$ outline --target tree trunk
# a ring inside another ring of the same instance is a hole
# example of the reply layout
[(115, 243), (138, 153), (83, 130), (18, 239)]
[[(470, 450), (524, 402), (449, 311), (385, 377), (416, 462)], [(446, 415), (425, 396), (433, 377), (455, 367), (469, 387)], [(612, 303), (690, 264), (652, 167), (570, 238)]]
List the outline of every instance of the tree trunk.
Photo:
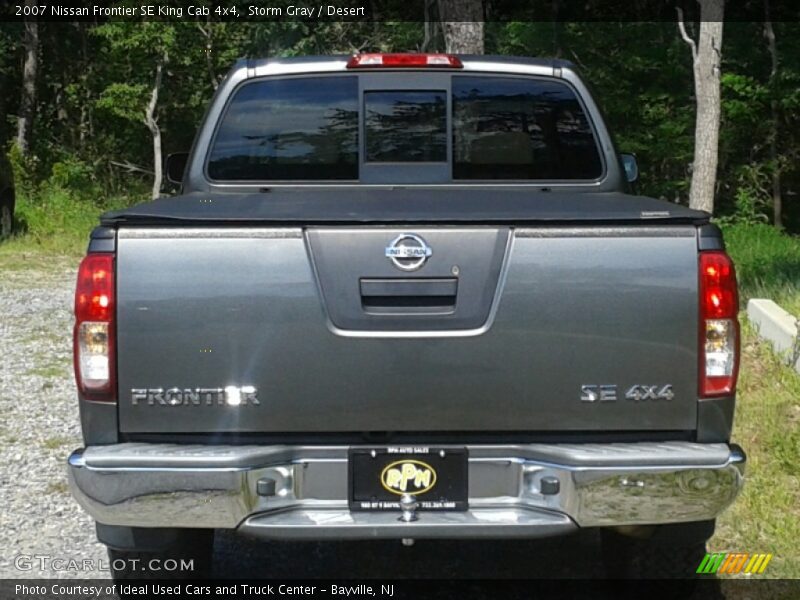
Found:
[[(23, 156), (29, 153), (31, 144), (33, 121), (35, 113), (36, 97), (36, 85), (38, 66), (39, 36), (38, 31), (38, 24), (35, 17), (30, 17), (25, 20), (24, 29), (24, 48), (25, 56), (23, 70), (22, 90), (18, 123), (17, 144)], [(35, 0), (26, 0), (26, 6), (31, 7), (35, 5)]]
[(559, 18), (560, 0), (552, 0), (553, 19), (552, 24), (553, 46), (553, 55), (557, 58), (561, 58), (563, 55), (562, 40), (562, 22)]
[(483, 9), (481, 0), (438, 0), (439, 13), (443, 31), (447, 53), (478, 54), (484, 54), (484, 34)]
[(701, 7), (701, 18), (698, 41), (696, 43), (686, 32), (680, 11), (679, 27), (683, 38), (692, 49), (696, 103), (697, 107), (695, 135), (695, 148), (689, 202), (691, 208), (713, 213), (718, 159), (718, 146), (721, 108), (720, 103), (720, 74), (723, 28), (724, 0), (698, 0)]
[(153, 144), (153, 156), (154, 178), (151, 197), (155, 199), (159, 197), (163, 178), (163, 170), (162, 151), (161, 134), (156, 114), (159, 94), (162, 83), (163, 75), (163, 69), (168, 59), (166, 52), (158, 61), (156, 65), (156, 73), (150, 99), (148, 103), (145, 118), (145, 123), (150, 131), (152, 136)]
[(771, 69), (769, 78), (771, 98), (770, 106), (771, 112), (770, 135), (770, 158), (772, 165), (772, 185), (773, 219), (774, 226), (783, 229), (782, 213), (781, 174), (782, 166), (779, 160), (777, 148), (780, 122), (779, 108), (777, 99), (776, 80), (779, 65), (776, 38), (771, 20), (769, 0), (765, 0), (765, 34), (771, 59)]
[(79, 78), (81, 83), (80, 92), (83, 96), (85, 100), (81, 103), (79, 124), (78, 131), (78, 144), (81, 151), (85, 150), (88, 130), (89, 112), (89, 105), (91, 101), (91, 95), (89, 91), (90, 71), (90, 64), (88, 56), (87, 39), (87, 28), (83, 22), (78, 22), (76, 25), (79, 31), (81, 44), (82, 66), (81, 74)]
[(210, 16), (207, 18), (205, 27), (198, 22), (195, 24), (205, 39), (205, 46), (204, 50), (206, 58), (206, 66), (213, 89), (216, 91), (219, 81), (215, 72), (213, 57), (213, 24)]
[(436, 22), (431, 19), (431, 13), (435, 5), (435, 0), (424, 0), (424, 27), (423, 31), (424, 35), (423, 41), (420, 47), (420, 51), (424, 53), (429, 51), (435, 35)]

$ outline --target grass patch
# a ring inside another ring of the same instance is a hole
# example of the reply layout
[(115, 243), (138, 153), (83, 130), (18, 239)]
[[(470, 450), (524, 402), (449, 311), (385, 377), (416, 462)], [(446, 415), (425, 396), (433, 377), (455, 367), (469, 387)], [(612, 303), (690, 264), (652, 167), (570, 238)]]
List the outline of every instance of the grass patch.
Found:
[(785, 365), (768, 344), (758, 340), (753, 329), (742, 315), (743, 330), (742, 359), (733, 439), (743, 446), (748, 455), (745, 487), (741, 496), (719, 519), (716, 533), (708, 546), (714, 551), (769, 552), (775, 554), (765, 574), (774, 578), (800, 578), (800, 549), (797, 544), (800, 534), (800, 411), (800, 374)]
[(28, 333), (20, 336), (15, 339), (21, 344), (32, 344), (37, 345), (45, 343), (49, 343), (56, 346), (65, 345), (70, 348), (71, 338), (66, 331), (55, 331), (45, 328), (38, 328)]
[(69, 493), (69, 488), (67, 483), (63, 481), (55, 481), (57, 482), (52, 482), (47, 485), (45, 492), (48, 495), (65, 495)]
[[(737, 398), (733, 440), (742, 445), (748, 455), (745, 486), (740, 498), (718, 519), (717, 532), (708, 545), (711, 551), (767, 552), (775, 554), (765, 574), (771, 578), (800, 578), (800, 550), (797, 545), (800, 534), (800, 374), (788, 367), (782, 357), (773, 352), (770, 345), (759, 340), (743, 312), (739, 317), (742, 324), (742, 359)], [(794, 315), (800, 317), (800, 238), (783, 233), (768, 224), (724, 224), (723, 228), (727, 249), (736, 264), (742, 309), (750, 298), (770, 298)], [(746, 575), (725, 576), (742, 579)]]
[(770, 298), (794, 315), (800, 318), (800, 238), (783, 233), (766, 224), (727, 224), (722, 226), (727, 248), (736, 265), (743, 309), (750, 298)]
[(38, 376), (47, 379), (51, 379), (64, 377), (69, 374), (67, 366), (63, 365), (48, 364), (30, 368), (25, 373), (26, 376)]
[(15, 212), (16, 232), (10, 239), (0, 244), (0, 269), (24, 269), (46, 267), (54, 260), (64, 259), (65, 263), (83, 255), (86, 249), (91, 230), (99, 224), (99, 217), (104, 211), (122, 208), (144, 201), (146, 197), (141, 195), (98, 197), (91, 193), (81, 193), (57, 185), (45, 184), (31, 198), (23, 197), (18, 198)]
[(42, 446), (43, 448), (51, 450), (56, 450), (61, 448), (71, 442), (71, 439), (65, 437), (59, 436), (55, 436), (53, 437), (47, 438), (43, 441)]
[(45, 378), (61, 378), (69, 375), (72, 359), (72, 355), (56, 356), (40, 351), (34, 351), (31, 357), (32, 366), (25, 370), (25, 376), (37, 376)]

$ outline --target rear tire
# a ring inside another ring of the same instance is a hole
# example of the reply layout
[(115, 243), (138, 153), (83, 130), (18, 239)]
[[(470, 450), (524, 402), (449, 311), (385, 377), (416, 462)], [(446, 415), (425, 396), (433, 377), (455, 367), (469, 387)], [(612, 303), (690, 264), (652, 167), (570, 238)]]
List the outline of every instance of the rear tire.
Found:
[(170, 542), (157, 548), (147, 546), (119, 548), (108, 546), (109, 565), (113, 580), (152, 579), (166, 579), (205, 578), (210, 576), (212, 568), (213, 548), (213, 530), (197, 529), (186, 529), (178, 532)]

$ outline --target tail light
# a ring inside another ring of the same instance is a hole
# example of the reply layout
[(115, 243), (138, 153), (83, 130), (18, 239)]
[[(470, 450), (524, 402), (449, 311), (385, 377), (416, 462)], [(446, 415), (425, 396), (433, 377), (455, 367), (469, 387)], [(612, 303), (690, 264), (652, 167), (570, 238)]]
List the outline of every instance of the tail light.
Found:
[(115, 401), (115, 374), (116, 369), (114, 349), (115, 337), (115, 296), (114, 255), (110, 253), (92, 253), (85, 257), (79, 267), (75, 298), (74, 363), (77, 386), (81, 394), (88, 399), (100, 401)]
[(423, 67), (446, 68), (463, 68), (463, 64), (458, 57), (448, 54), (398, 54), (366, 53), (354, 55), (347, 63), (347, 68), (396, 68)]
[(700, 397), (709, 397), (729, 395), (734, 394), (738, 375), (739, 349), (738, 296), (734, 265), (726, 253), (721, 251), (704, 251), (699, 256), (700, 326)]

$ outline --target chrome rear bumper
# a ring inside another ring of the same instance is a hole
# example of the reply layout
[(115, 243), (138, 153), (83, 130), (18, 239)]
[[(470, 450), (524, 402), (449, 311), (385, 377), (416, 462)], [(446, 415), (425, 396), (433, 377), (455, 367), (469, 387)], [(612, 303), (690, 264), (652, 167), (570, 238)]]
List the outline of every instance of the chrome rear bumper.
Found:
[[(481, 445), (469, 446), (469, 510), (465, 512), (419, 512), (419, 519), (409, 523), (398, 520), (399, 513), (351, 512), (348, 508), (348, 446), (222, 446), (131, 443), (91, 447), (74, 452), (69, 459), (69, 477), (72, 494), (94, 519), (103, 524), (146, 527), (194, 527), (227, 528), (267, 538), (302, 539), (473, 537), (533, 537), (561, 534), (578, 527), (669, 523), (713, 519), (732, 502), (743, 485), (744, 454), (737, 446), (675, 442), (665, 443)], [(261, 478), (275, 481), (274, 495), (258, 495), (257, 483)], [(541, 480), (557, 477), (559, 492), (542, 494)]]

